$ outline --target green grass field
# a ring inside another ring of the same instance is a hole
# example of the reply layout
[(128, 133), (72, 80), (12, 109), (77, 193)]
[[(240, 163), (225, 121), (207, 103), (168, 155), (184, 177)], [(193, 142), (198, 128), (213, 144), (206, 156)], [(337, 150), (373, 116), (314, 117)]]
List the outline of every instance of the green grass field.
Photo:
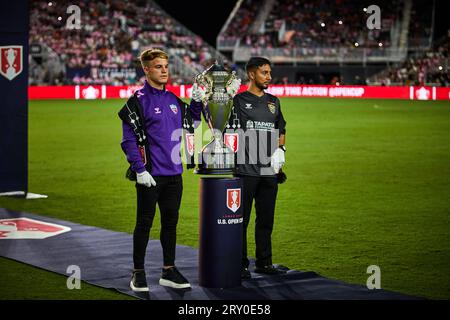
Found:
[[(315, 271), (327, 277), (365, 285), (368, 275), (367, 266), (378, 265), (381, 269), (381, 287), (385, 289), (436, 299), (450, 299), (450, 103), (445, 101), (435, 102), (383, 100), (282, 98), (282, 107), (287, 123), (287, 147), (285, 171), (289, 180), (279, 190), (273, 238), (273, 261), (294, 269)], [(0, 198), (0, 207), (24, 211), (118, 231), (132, 233), (135, 220), (135, 193), (133, 185), (123, 178), (127, 164), (120, 148), (121, 125), (116, 113), (123, 104), (123, 100), (93, 101), (31, 101), (29, 115), (29, 191), (48, 195), (49, 199), (31, 200)], [(0, 257), (0, 299), (131, 299), (123, 294), (82, 283), (82, 290), (67, 290), (65, 277)], [(185, 172), (183, 198), (178, 229), (178, 243), (198, 248), (198, 199), (199, 177), (190, 172)], [(254, 252), (253, 221), (249, 228), (249, 251)], [(150, 236), (159, 238), (159, 215)]]

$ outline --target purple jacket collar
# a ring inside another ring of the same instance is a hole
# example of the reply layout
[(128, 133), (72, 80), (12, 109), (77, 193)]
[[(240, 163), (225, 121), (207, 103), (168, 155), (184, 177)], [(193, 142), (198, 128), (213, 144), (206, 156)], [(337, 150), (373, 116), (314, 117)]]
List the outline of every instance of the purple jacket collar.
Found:
[(162, 90), (156, 88), (150, 85), (147, 80), (145, 80), (144, 85), (144, 90), (150, 93), (150, 94), (154, 94), (159, 95), (164, 94), (166, 92), (165, 85)]

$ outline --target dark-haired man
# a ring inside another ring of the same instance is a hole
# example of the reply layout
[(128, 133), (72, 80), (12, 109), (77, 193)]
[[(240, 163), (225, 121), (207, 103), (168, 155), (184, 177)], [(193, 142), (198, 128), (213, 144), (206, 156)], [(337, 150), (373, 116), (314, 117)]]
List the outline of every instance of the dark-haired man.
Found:
[(229, 124), (232, 128), (238, 127), (242, 129), (240, 137), (240, 145), (246, 146), (237, 151), (236, 175), (243, 179), (243, 207), (244, 211), (242, 277), (244, 279), (252, 277), (249, 271), (249, 261), (247, 257), (247, 228), (249, 223), (253, 200), (255, 200), (256, 219), (255, 224), (255, 237), (256, 251), (255, 272), (267, 274), (277, 274), (285, 272), (273, 266), (272, 261), (272, 253), (271, 238), (273, 227), (275, 206), (278, 187), (276, 174), (279, 172), (285, 161), (285, 121), (282, 113), (279, 98), (265, 92), (271, 80), (271, 64), (269, 60), (261, 57), (253, 57), (246, 63), (246, 69), (249, 80), (248, 90), (234, 96), (234, 108)]

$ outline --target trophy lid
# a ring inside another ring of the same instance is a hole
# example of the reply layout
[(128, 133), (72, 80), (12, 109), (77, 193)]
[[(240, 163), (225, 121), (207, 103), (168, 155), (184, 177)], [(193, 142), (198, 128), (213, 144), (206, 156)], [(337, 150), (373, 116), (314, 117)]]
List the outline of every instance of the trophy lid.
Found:
[(218, 63), (217, 59), (215, 62), (215, 63), (208, 68), (208, 71), (212, 72), (221, 71), (225, 71), (225, 72), (227, 71), (223, 65)]

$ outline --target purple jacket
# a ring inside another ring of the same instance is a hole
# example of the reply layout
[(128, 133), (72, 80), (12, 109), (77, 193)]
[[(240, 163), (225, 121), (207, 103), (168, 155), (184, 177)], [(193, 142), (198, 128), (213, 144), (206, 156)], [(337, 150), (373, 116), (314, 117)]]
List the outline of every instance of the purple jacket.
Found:
[[(151, 86), (146, 80), (144, 86), (137, 91), (137, 96), (142, 107), (142, 111), (145, 122), (145, 133), (147, 137), (151, 164), (151, 170), (150, 174), (154, 176), (171, 176), (181, 174), (183, 171), (180, 154), (181, 140), (181, 132), (175, 135), (175, 141), (172, 141), (172, 133), (176, 130), (180, 131), (182, 128), (182, 118), (181, 109), (176, 97), (172, 92), (165, 90), (159, 90)], [(129, 124), (122, 122), (123, 136), (121, 146), (133, 171), (140, 173), (146, 170), (139, 151), (135, 134)], [(194, 121), (200, 121), (200, 117), (202, 108), (202, 103), (191, 100), (189, 110)]]

